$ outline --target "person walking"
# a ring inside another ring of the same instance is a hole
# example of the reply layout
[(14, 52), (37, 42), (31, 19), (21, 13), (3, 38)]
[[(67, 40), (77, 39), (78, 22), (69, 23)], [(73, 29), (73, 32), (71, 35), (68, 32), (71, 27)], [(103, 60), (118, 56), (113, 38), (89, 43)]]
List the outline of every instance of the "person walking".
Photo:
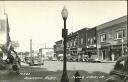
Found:
[(113, 62), (115, 60), (115, 56), (112, 52), (112, 54), (111, 57)]

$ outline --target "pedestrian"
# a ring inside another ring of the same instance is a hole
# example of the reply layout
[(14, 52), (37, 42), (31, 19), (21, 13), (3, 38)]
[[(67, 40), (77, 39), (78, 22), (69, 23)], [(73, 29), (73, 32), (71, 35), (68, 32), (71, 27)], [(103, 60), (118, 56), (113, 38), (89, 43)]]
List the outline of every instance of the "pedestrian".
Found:
[(115, 60), (115, 56), (112, 52), (112, 54), (111, 57), (113, 62)]

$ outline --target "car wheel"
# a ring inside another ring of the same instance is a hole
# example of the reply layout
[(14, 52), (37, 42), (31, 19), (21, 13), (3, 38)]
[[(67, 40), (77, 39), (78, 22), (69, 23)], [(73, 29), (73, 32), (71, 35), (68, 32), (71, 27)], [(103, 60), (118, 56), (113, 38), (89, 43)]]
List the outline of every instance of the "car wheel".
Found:
[(117, 75), (112, 75), (110, 76), (109, 77), (109, 78), (105, 80), (108, 82), (121, 82), (121, 78)]

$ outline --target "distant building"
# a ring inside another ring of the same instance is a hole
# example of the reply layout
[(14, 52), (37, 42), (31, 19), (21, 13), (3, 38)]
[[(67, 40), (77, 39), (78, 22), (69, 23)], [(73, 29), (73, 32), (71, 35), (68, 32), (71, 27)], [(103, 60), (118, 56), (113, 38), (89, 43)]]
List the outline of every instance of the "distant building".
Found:
[(97, 38), (96, 31), (96, 27), (92, 28), (91, 27), (88, 31), (87, 29), (86, 36), (87, 34), (86, 42), (87, 40), (86, 45), (86, 55), (90, 56), (89, 57), (93, 56), (97, 56)]
[(43, 59), (47, 59), (51, 58), (51, 60), (54, 56), (54, 49), (52, 48), (40, 48), (38, 54), (37, 52), (38, 56), (45, 58)]
[(63, 41), (61, 40), (57, 41), (56, 40), (54, 47), (54, 53), (55, 57), (59, 58), (58, 59), (62, 58), (64, 50), (63, 45)]
[(71, 32), (68, 36), (67, 41), (67, 54), (70, 54), (72, 56), (76, 56), (77, 58), (77, 54), (78, 42), (78, 33), (76, 32), (72, 33)]
[(90, 28), (84, 28), (77, 31), (78, 36), (78, 40), (76, 41), (78, 41), (77, 45), (78, 45), (77, 49), (78, 61), (80, 61), (83, 57), (85, 54), (87, 41), (86, 39), (87, 37), (87, 30)]
[(97, 27), (97, 35), (98, 37), (97, 36), (98, 40), (97, 38), (98, 45), (97, 43), (99, 50), (99, 58), (102, 60), (112, 60), (112, 55), (113, 53), (114, 57), (115, 60), (120, 57), (126, 54), (127, 42), (127, 29), (126, 31), (127, 27), (127, 16), (122, 16), (124, 17), (121, 17), (117, 19), (111, 21), (98, 26)]
[(67, 50), (68, 54), (72, 55), (70, 56), (75, 56), (78, 60), (79, 61), (82, 59), (85, 54), (86, 46), (86, 41), (87, 43), (86, 38), (87, 37), (86, 33), (88, 29), (89, 28), (84, 28), (82, 29), (81, 29), (73, 33), (71, 33), (68, 35), (67, 44)]

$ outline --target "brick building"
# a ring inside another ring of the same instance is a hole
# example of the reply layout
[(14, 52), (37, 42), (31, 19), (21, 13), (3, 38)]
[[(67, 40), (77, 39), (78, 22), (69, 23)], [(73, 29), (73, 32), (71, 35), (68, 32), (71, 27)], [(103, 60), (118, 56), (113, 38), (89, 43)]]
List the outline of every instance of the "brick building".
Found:
[(62, 49), (64, 49), (63, 46), (63, 41), (61, 40), (57, 41), (56, 40), (54, 47), (54, 56), (58, 58), (60, 61), (60, 58), (62, 58), (64, 50)]
[(85, 54), (87, 41), (86, 39), (87, 37), (87, 33), (85, 32), (87, 32), (89, 28), (84, 28), (82, 29), (81, 29), (77, 31), (78, 35), (78, 46), (77, 50), (78, 60), (79, 62), (82, 58), (83, 60), (83, 58)]
[(77, 56), (77, 52), (78, 42), (78, 33), (76, 32), (72, 33), (71, 32), (68, 36), (67, 43), (67, 53), (71, 55), (72, 56)]
[(86, 55), (90, 56), (91, 58), (92, 55), (96, 56), (97, 54), (97, 38), (96, 31), (96, 27), (95, 27), (93, 28), (92, 28), (88, 30), (87, 30), (86, 34), (87, 32), (87, 37), (86, 41), (87, 39), (86, 48)]
[[(89, 55), (94, 56), (101, 60), (115, 60), (120, 57), (128, 53), (127, 48), (127, 16), (122, 16), (124, 17), (121, 17), (111, 21), (105, 23), (94, 27), (92, 28), (84, 28), (77, 31), (73, 33), (70, 33), (67, 37), (67, 54), (70, 54), (72, 56), (76, 56), (74, 57), (78, 59), (78, 61), (84, 57), (82, 56)], [(62, 45), (63, 46), (62, 40), (57, 42), (56, 43), (56, 49), (60, 47), (61, 48), (57, 50), (54, 51), (58, 51), (55, 53), (61, 52), (63, 55), (63, 48), (61, 47)], [(57, 46), (59, 45), (57, 44), (61, 45), (61, 46)]]
[(97, 42), (99, 43), (97, 43), (99, 51), (99, 55), (98, 53), (100, 59), (103, 60), (112, 60), (113, 57), (114, 59), (115, 60), (120, 57), (126, 54), (127, 37), (126, 34), (127, 36), (127, 29), (126, 31), (127, 25), (127, 16), (122, 16), (124, 17), (121, 17), (117, 19), (111, 21), (98, 26), (97, 27), (97, 37), (98, 35), (97, 39), (98, 37)]

